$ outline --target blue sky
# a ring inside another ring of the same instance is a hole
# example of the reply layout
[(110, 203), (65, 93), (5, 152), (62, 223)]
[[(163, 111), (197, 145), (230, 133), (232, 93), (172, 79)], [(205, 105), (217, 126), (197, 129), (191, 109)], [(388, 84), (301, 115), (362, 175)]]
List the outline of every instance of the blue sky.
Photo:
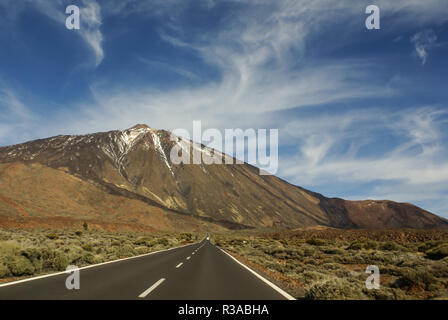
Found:
[[(293, 183), (327, 195), (355, 199), (389, 199), (413, 203), (448, 218), (448, 92), (447, 88), (448, 54), (448, 2), (444, 0), (365, 1), (297, 0), (232, 0), (103, 0), (0, 0), (0, 146), (61, 134), (85, 133), (127, 128), (142, 122), (158, 129), (190, 128), (194, 120), (201, 120), (205, 128), (279, 128), (279, 176)], [(72, 3), (81, 8), (81, 30), (65, 29), (65, 7)], [(365, 29), (365, 7), (375, 3), (381, 10), (381, 30)]]

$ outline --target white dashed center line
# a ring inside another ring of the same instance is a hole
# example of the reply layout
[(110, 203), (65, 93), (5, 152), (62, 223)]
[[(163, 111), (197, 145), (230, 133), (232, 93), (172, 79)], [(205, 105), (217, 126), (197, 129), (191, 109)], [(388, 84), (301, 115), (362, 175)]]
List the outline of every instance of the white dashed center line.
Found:
[(188, 260), (191, 258), (191, 257), (190, 256), (185, 259)]
[(175, 267), (178, 268), (184, 264), (182, 262), (180, 263)]
[(144, 298), (151, 292), (155, 289), (162, 283), (165, 281), (165, 278), (162, 278), (155, 283), (149, 288), (142, 293), (137, 297), (141, 298)]

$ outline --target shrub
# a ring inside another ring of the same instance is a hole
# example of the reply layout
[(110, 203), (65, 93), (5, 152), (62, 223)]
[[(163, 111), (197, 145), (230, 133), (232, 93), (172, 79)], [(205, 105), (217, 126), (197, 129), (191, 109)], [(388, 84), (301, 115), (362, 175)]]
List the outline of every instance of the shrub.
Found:
[(239, 246), (243, 244), (243, 240), (239, 239), (233, 239), (229, 241), (229, 245), (234, 245)]
[(388, 274), (394, 276), (402, 276), (408, 272), (409, 272), (410, 269), (401, 267), (399, 267), (392, 265), (386, 265), (381, 268), (381, 273), (384, 274)]
[(287, 253), (287, 252), (280, 250), (273, 252), (273, 256), (278, 259), (286, 259), (290, 256)]
[(13, 256), (15, 257), (10, 257), (8, 262), (7, 263), (8, 268), (12, 275), (17, 276), (27, 275), (31, 275), (34, 273), (35, 269), (31, 262), (26, 258), (23, 256)]
[(305, 248), (303, 251), (303, 256), (306, 257), (313, 257), (316, 253), (316, 249), (312, 248)]
[(135, 250), (129, 245), (125, 245), (120, 247), (119, 247), (116, 253), (118, 257), (127, 257), (132, 256), (136, 254)]
[(150, 251), (147, 246), (138, 246), (140, 247), (136, 247), (135, 250), (138, 254), (145, 254), (149, 252)]
[(364, 244), (364, 248), (367, 249), (376, 249), (377, 247), (377, 243), (374, 241), (373, 241), (367, 240), (369, 241), (365, 241)]
[(20, 254), (30, 260), (41, 259), (42, 255), (42, 251), (38, 249), (33, 247), (34, 248), (28, 248), (21, 250)]
[(67, 256), (62, 252), (58, 251), (54, 251), (54, 256), (52, 260), (52, 264), (55, 269), (59, 271), (64, 271), (69, 264), (69, 260)]
[(46, 237), (51, 240), (55, 240), (59, 238), (59, 235), (55, 233), (49, 233), (51, 234), (46, 234)]
[(443, 241), (439, 240), (440, 241), (430, 241), (426, 242), (418, 247), (418, 251), (423, 252), (425, 252), (432, 249), (442, 245), (444, 244), (448, 244), (448, 243), (445, 242), (447, 241)]
[(191, 241), (192, 239), (192, 234), (190, 233), (181, 233), (180, 236), (180, 238), (185, 240), (187, 241)]
[(87, 252), (82, 255), (82, 256), (77, 259), (76, 263), (79, 264), (87, 264), (87, 265), (96, 263), (96, 260), (94, 255), (90, 252)]
[(169, 244), (169, 242), (167, 238), (161, 238), (157, 239), (155, 243), (163, 246), (168, 246)]
[(407, 297), (406, 296), (400, 289), (393, 288), (389, 288), (381, 285), (380, 289), (371, 290), (365, 289), (363, 289), (363, 293), (367, 295), (369, 297), (373, 298), (377, 300), (403, 300)]
[(448, 244), (446, 244), (432, 249), (426, 252), (426, 258), (428, 258), (434, 260), (440, 260), (448, 256)]
[(21, 251), (20, 254), (29, 260), (33, 265), (35, 269), (35, 272), (40, 272), (42, 271), (43, 263), (43, 252), (41, 249), (37, 248), (26, 248)]
[(324, 249), (323, 252), (327, 254), (344, 254), (344, 251), (338, 248), (326, 248), (328, 249)]
[(356, 250), (367, 249), (367, 250), (371, 249), (375, 249), (377, 248), (377, 244), (375, 241), (367, 240), (357, 240), (359, 241), (352, 242), (347, 248), (347, 250)]
[(418, 288), (422, 288), (428, 291), (432, 291), (437, 283), (437, 280), (433, 276), (433, 275), (428, 272), (424, 270), (411, 271), (405, 272), (405, 274), (396, 280), (391, 285), (391, 287), (396, 288), (405, 289)]
[(89, 251), (89, 252), (93, 251), (93, 247), (92, 244), (84, 244), (81, 246), (85, 251)]
[(395, 242), (387, 242), (385, 243), (380, 246), (381, 250), (390, 251), (399, 251), (403, 249), (404, 248)]
[[(440, 260), (432, 264), (431, 273), (434, 276), (440, 278), (444, 278), (447, 280), (448, 280), (448, 265), (443, 261), (448, 259), (448, 257), (446, 257), (442, 260)], [(448, 282), (447, 281), (447, 286), (448, 286)]]
[(361, 289), (361, 285), (354, 282), (350, 282), (345, 279), (336, 278), (315, 284), (310, 289), (306, 291), (305, 297), (306, 299), (321, 300), (331, 300), (354, 299), (360, 299), (365, 297)]
[(340, 264), (336, 263), (328, 262), (330, 263), (326, 263), (321, 266), (323, 270), (338, 270), (342, 269), (342, 266)]
[(363, 244), (360, 242), (354, 242), (350, 244), (347, 248), (347, 250), (359, 250), (363, 249)]
[(308, 271), (304, 271), (301, 276), (302, 276), (304, 281), (306, 284), (310, 284), (314, 282), (319, 281), (326, 279), (326, 275), (319, 272), (314, 271), (310, 271), (306, 270)]
[(11, 255), (12, 256), (17, 255), (20, 250), (20, 248), (16, 242), (14, 241), (4, 241), (0, 242), (0, 257), (5, 256), (7, 256)]
[(320, 239), (310, 239), (306, 240), (306, 243), (310, 245), (318, 246), (322, 246), (326, 244), (326, 242), (324, 240)]
[(10, 275), (10, 272), (8, 268), (5, 264), (1, 263), (0, 264), (0, 278), (6, 277)]
[(134, 242), (135, 245), (144, 245), (149, 246), (153, 245), (151, 243), (153, 239), (152, 237), (144, 236), (139, 236)]

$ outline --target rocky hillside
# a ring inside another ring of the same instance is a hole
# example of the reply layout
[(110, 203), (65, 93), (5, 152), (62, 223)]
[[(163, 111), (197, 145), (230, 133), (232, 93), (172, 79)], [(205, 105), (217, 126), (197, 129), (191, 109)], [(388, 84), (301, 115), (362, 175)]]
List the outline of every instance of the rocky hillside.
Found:
[(222, 154), (195, 143), (188, 143), (183, 140), (171, 141), (169, 132), (162, 130), (154, 130), (145, 125), (138, 125), (126, 130), (73, 136), (58, 136), (0, 148), (0, 224), (15, 224), (19, 222), (28, 226), (41, 223), (47, 226), (58, 219), (92, 220), (99, 224), (117, 223), (116, 228), (149, 228), (168, 230), (200, 228), (236, 228), (259, 227), (292, 228), (321, 225), (343, 228), (427, 228), (448, 227), (448, 221), (410, 204), (401, 204), (389, 201), (347, 201), (340, 199), (330, 199), (318, 194), (290, 184), (275, 176), (260, 176), (258, 169), (248, 164), (214, 165), (173, 164), (169, 159), (170, 151), (174, 145), (187, 151), (200, 150), (203, 157)]

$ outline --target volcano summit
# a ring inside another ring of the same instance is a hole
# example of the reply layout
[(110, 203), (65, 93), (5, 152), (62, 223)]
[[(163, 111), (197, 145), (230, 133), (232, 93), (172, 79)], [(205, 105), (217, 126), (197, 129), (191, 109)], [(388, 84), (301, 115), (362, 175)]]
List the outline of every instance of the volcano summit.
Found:
[[(351, 201), (335, 198), (328, 198), (289, 183), (275, 176), (259, 175), (259, 169), (248, 164), (190, 164), (173, 164), (170, 160), (170, 150), (181, 141), (171, 141), (169, 131), (151, 129), (146, 125), (139, 124), (129, 129), (83, 135), (63, 135), (0, 148), (0, 225), (14, 227), (61, 227), (68, 228), (81, 225), (85, 220), (93, 227), (108, 229), (151, 230), (171, 231), (239, 229), (248, 228), (285, 228), (290, 229), (318, 225), (342, 228), (362, 228), (369, 229), (392, 228), (433, 228), (448, 227), (448, 221), (411, 204), (388, 201)], [(216, 151), (191, 141), (186, 147), (198, 149), (207, 154)]]

